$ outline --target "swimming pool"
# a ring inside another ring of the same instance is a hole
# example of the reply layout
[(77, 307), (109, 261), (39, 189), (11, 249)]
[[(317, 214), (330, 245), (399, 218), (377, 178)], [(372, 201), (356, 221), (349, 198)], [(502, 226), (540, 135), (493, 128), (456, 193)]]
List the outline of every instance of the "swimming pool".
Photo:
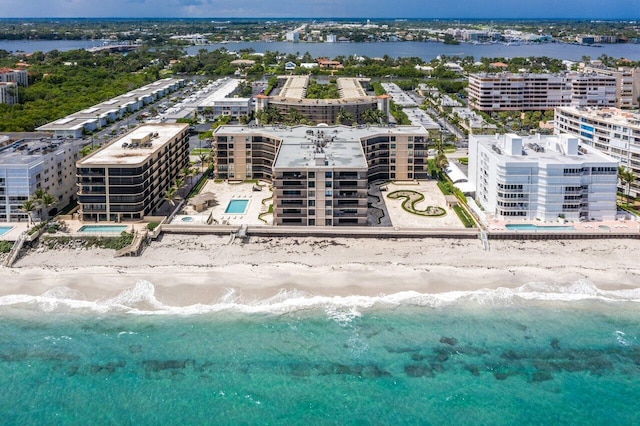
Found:
[(127, 229), (127, 225), (85, 225), (78, 229), (78, 232), (87, 233), (121, 233)]
[(246, 210), (249, 200), (247, 199), (233, 199), (235, 200), (230, 200), (225, 211), (225, 214), (244, 214)]
[(0, 226), (0, 236), (1, 236), (7, 233), (14, 228), (11, 226)]
[(530, 231), (575, 231), (575, 228), (573, 226), (565, 225), (556, 225), (558, 226), (550, 225), (546, 225), (524, 224), (506, 224), (505, 227), (507, 230)]
[(181, 218), (181, 221), (186, 223), (191, 222), (193, 222), (193, 217), (187, 216)]

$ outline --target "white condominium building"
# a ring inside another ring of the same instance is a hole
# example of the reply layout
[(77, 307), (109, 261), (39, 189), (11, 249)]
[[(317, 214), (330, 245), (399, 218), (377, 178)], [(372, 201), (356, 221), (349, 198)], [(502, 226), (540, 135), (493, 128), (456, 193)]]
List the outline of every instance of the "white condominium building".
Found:
[(13, 82), (0, 82), (0, 104), (5, 104), (12, 105), (18, 103), (18, 87), (17, 83)]
[(616, 210), (617, 160), (589, 147), (579, 147), (578, 138), (569, 135), (520, 137), (514, 134), (489, 136), (469, 135), (469, 182), (476, 186), (476, 200), (488, 214), (501, 219), (534, 219), (553, 221), (563, 218), (573, 221), (584, 220), (615, 220)]
[(28, 79), (28, 74), (27, 70), (19, 69), (0, 68), (0, 82), (13, 82), (18, 84), (24, 87), (27, 87), (29, 82)]
[(37, 190), (43, 190), (56, 198), (56, 203), (50, 206), (39, 206), (35, 211), (31, 212), (32, 219), (37, 220), (52, 215), (75, 199), (76, 193), (76, 179), (75, 164), (81, 148), (87, 141), (79, 140), (23, 139), (0, 149), (0, 222), (28, 221), (28, 213), (21, 210), (22, 204), (28, 199), (34, 197)]
[(489, 74), (483, 73), (469, 75), (468, 98), (470, 107), (482, 111), (533, 110), (548, 110), (560, 106), (598, 106), (603, 107), (616, 105), (616, 78), (612, 76), (578, 73), (548, 74), (519, 74), (505, 73)]
[(587, 145), (609, 155), (619, 161), (621, 165), (630, 169), (634, 172), (636, 179), (630, 186), (630, 195), (636, 197), (640, 196), (640, 152), (640, 114), (613, 108), (598, 109), (594, 108), (581, 108), (564, 107), (556, 109), (554, 123), (555, 133), (568, 133), (576, 137), (580, 138), (582, 145)]

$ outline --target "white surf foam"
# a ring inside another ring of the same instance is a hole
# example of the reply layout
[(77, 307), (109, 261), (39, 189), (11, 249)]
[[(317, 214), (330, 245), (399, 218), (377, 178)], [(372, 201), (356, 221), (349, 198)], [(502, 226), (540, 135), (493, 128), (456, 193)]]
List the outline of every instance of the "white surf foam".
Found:
[(141, 281), (110, 299), (89, 301), (81, 293), (65, 287), (54, 288), (39, 296), (21, 295), (9, 295), (0, 297), (0, 306), (37, 310), (47, 312), (73, 312), (187, 315), (221, 312), (226, 311), (244, 313), (280, 314), (320, 308), (331, 319), (342, 325), (348, 324), (361, 315), (361, 310), (376, 307), (394, 308), (400, 306), (410, 306), (434, 308), (451, 305), (502, 306), (538, 301), (572, 302), (586, 300), (595, 300), (614, 303), (619, 302), (640, 303), (640, 288), (610, 291), (600, 289), (589, 281), (583, 280), (565, 285), (535, 282), (515, 288), (484, 289), (473, 291), (455, 291), (439, 293), (420, 293), (416, 291), (404, 291), (387, 295), (369, 296), (354, 295), (350, 296), (319, 296), (296, 290), (282, 290), (270, 298), (247, 301), (235, 290), (231, 288), (215, 303), (184, 306), (171, 306), (160, 301), (156, 296), (156, 287), (148, 281)]

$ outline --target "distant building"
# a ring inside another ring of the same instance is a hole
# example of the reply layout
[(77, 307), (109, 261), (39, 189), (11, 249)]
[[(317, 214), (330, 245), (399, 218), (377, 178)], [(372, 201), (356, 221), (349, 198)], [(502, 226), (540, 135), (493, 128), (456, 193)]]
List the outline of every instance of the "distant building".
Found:
[(337, 42), (337, 38), (336, 35), (332, 34), (328, 34), (326, 37), (326, 42), (329, 43), (333, 43)]
[(520, 74), (504, 73), (490, 74), (483, 73), (469, 75), (468, 96), (469, 106), (480, 111), (537, 110), (548, 110), (560, 106), (594, 106), (607, 107), (616, 105), (616, 77), (591, 73), (533, 74)]
[(519, 219), (556, 221), (560, 218), (573, 221), (590, 220), (614, 220), (616, 215), (616, 194), (618, 161), (589, 147), (580, 147), (578, 139), (570, 135), (523, 137), (513, 134), (489, 136), (469, 135), (469, 182), (476, 187), (475, 199), (488, 214), (501, 219)]
[(211, 94), (201, 102), (197, 108), (198, 113), (210, 113), (213, 117), (228, 116), (237, 119), (242, 116), (248, 116), (252, 113), (251, 97), (229, 97), (244, 80), (232, 79), (224, 79), (221, 85), (217, 86)]
[(12, 82), (16, 83), (21, 86), (26, 87), (29, 85), (28, 74), (27, 70), (21, 69), (0, 68), (0, 82)]
[(607, 76), (614, 77), (616, 81), (616, 96), (617, 100), (616, 107), (626, 109), (638, 108), (640, 105), (640, 68), (623, 67), (615, 68), (609, 68), (602, 66), (588, 65), (583, 67), (583, 72)]
[(579, 138), (582, 144), (589, 146), (614, 158), (623, 166), (632, 170), (636, 179), (630, 184), (630, 195), (640, 198), (640, 114), (613, 108), (600, 109), (596, 108), (584, 108), (562, 107), (556, 109), (554, 123), (556, 133), (567, 133)]
[(277, 96), (267, 96), (259, 95), (255, 97), (256, 102), (255, 109), (256, 115), (269, 107), (275, 108), (282, 114), (287, 114), (292, 110), (299, 112), (304, 118), (315, 124), (325, 123), (330, 124), (336, 124), (341, 114), (350, 113), (356, 123), (363, 123), (363, 116), (367, 110), (381, 110), (387, 118), (389, 111), (389, 96), (369, 96), (359, 82), (364, 79), (350, 78), (340, 78), (336, 80), (340, 95), (339, 99), (306, 99), (306, 92), (309, 81), (309, 76), (284, 76), (285, 82)]
[(293, 32), (287, 32), (285, 35), (285, 40), (289, 42), (299, 42), (300, 38), (300, 36), (299, 32), (295, 31), (291, 31)]
[(14, 82), (0, 82), (0, 104), (4, 104), (13, 105), (17, 103), (19, 98), (18, 91), (18, 84)]
[(284, 67), (285, 71), (291, 71), (295, 70), (297, 66), (294, 62), (289, 61), (287, 62), (286, 62)]
[(167, 78), (149, 84), (86, 109), (72, 114), (68, 116), (46, 124), (37, 128), (38, 131), (47, 132), (52, 132), (54, 137), (62, 137), (81, 138), (85, 133), (97, 130), (112, 122), (122, 119), (127, 114), (135, 111), (178, 89), (184, 85), (184, 80)]
[(142, 125), (117, 140), (77, 162), (79, 214), (82, 221), (108, 221), (115, 222), (140, 220), (154, 211), (164, 202), (165, 194), (180, 173), (181, 169), (188, 164), (188, 124), (168, 124)]
[(28, 221), (28, 214), (20, 209), (22, 205), (28, 198), (33, 198), (37, 190), (43, 190), (57, 199), (56, 204), (47, 207), (41, 205), (30, 216), (37, 221), (55, 213), (72, 202), (76, 195), (76, 174), (75, 163), (78, 158), (80, 149), (87, 141), (77, 140), (37, 139), (22, 139), (0, 149), (0, 222)]
[(420, 126), (377, 127), (316, 126), (274, 127), (220, 126), (214, 133), (216, 152), (215, 172), (218, 177), (238, 180), (251, 179), (263, 179), (273, 182), (274, 192), (274, 217), (276, 225), (333, 226), (366, 224), (367, 200), (367, 182), (392, 179), (407, 180), (427, 178), (427, 149), (428, 133)]

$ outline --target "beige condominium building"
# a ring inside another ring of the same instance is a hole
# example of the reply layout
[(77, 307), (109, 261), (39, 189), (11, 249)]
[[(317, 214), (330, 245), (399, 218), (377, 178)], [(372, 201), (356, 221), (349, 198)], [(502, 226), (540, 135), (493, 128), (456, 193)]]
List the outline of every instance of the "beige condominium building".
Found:
[(590, 106), (607, 107), (616, 105), (617, 86), (616, 77), (591, 73), (531, 74), (533, 73), (514, 74), (505, 72), (493, 74), (489, 73), (471, 74), (469, 78), (468, 93), (469, 106), (474, 109), (482, 111), (535, 110), (549, 110), (559, 106), (577, 106), (585, 107)]
[(269, 106), (276, 109), (282, 114), (288, 114), (291, 110), (295, 110), (311, 122), (315, 124), (325, 123), (330, 124), (338, 124), (340, 113), (350, 113), (357, 123), (363, 123), (363, 114), (368, 110), (381, 110), (387, 117), (389, 113), (389, 96), (385, 95), (379, 96), (369, 96), (360, 84), (363, 79), (353, 78), (338, 78), (336, 82), (339, 91), (340, 97), (336, 99), (306, 99), (306, 93), (309, 82), (309, 76), (289, 76), (277, 96), (269, 96), (259, 95), (255, 97), (255, 111), (257, 115)]
[(583, 68), (584, 72), (592, 73), (614, 77), (616, 80), (616, 97), (617, 99), (616, 106), (623, 109), (638, 108), (640, 105), (640, 68), (626, 67), (610, 68), (594, 64)]
[(264, 179), (274, 183), (274, 211), (275, 223), (281, 225), (313, 225), (317, 226), (362, 225), (366, 223), (366, 199), (367, 183), (374, 181), (427, 179), (427, 154), (428, 132), (421, 126), (380, 127), (376, 126), (318, 126), (275, 127), (221, 126), (214, 133), (216, 143), (215, 172), (218, 177), (236, 180), (253, 179)]
[(555, 116), (554, 125), (556, 133), (568, 133), (579, 138), (582, 144), (590, 146), (618, 160), (621, 166), (631, 169), (636, 178), (630, 185), (630, 195), (636, 197), (640, 196), (640, 114), (636, 112), (625, 111), (614, 108), (584, 108), (562, 107), (555, 110)]
[(80, 218), (84, 221), (111, 221), (115, 222), (140, 220), (158, 208), (163, 201), (166, 193), (184, 166), (188, 165), (188, 124), (170, 124), (166, 123), (140, 126), (117, 140), (77, 162), (78, 192), (78, 199), (80, 207)]

